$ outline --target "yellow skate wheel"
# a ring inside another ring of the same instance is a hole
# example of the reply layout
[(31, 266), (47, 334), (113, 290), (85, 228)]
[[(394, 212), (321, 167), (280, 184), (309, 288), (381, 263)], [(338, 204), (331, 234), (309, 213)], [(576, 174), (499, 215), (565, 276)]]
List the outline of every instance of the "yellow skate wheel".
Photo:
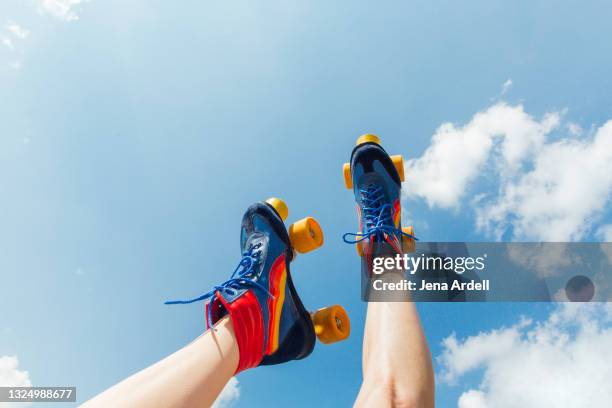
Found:
[(288, 208), (284, 201), (280, 199), (275, 197), (272, 197), (268, 199), (267, 198), (266, 203), (267, 203), (273, 207), (283, 221), (287, 220), (288, 214)]
[(399, 175), (400, 181), (403, 182), (405, 178), (404, 169), (404, 163), (402, 155), (392, 155), (391, 158), (396, 169)]
[[(402, 238), (403, 249), (404, 253), (411, 253), (416, 251), (416, 240), (405, 235), (403, 235)], [(402, 231), (413, 236), (414, 236), (414, 230), (413, 226), (408, 226), (406, 227), (402, 227)]]
[(380, 145), (380, 139), (377, 135), (371, 134), (364, 134), (358, 138), (356, 144), (357, 146), (363, 144), (363, 143), (372, 142)]
[(303, 254), (311, 251), (323, 245), (323, 241), (324, 241), (322, 229), (316, 220), (309, 216), (289, 226), (289, 234), (291, 243), (296, 251)]
[(342, 306), (338, 305), (334, 305), (328, 307), (322, 308), (311, 314), (311, 316), (314, 326), (316, 335), (320, 342), (326, 344), (330, 344), (347, 339), (350, 334), (350, 320), (346, 312)]
[(347, 189), (351, 189), (353, 188), (351, 171), (349, 163), (344, 163), (343, 168), (343, 173), (345, 185)]
[[(355, 243), (356, 247), (357, 253), (359, 257), (363, 257), (363, 246), (365, 241), (360, 241)], [(361, 234), (361, 231), (359, 231), (358, 234)]]

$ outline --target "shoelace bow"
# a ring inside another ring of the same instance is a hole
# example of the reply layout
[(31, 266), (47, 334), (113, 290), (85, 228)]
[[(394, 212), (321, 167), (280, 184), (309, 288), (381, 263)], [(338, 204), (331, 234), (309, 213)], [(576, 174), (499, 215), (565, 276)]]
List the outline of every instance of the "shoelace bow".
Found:
[(188, 304), (209, 298), (207, 310), (208, 315), (207, 324), (207, 330), (212, 322), (212, 309), (214, 300), (217, 298), (217, 291), (232, 296), (236, 294), (238, 290), (251, 287), (258, 288), (265, 292), (270, 297), (274, 297), (265, 287), (253, 279), (254, 277), (255, 267), (259, 264), (261, 253), (258, 249), (263, 245), (259, 243), (249, 247), (249, 249), (242, 254), (242, 258), (229, 279), (219, 285), (214, 286), (211, 290), (196, 298), (188, 300), (167, 301), (164, 303), (168, 305), (175, 304)]
[(384, 239), (384, 235), (395, 236), (399, 238), (404, 235), (417, 240), (413, 235), (406, 233), (400, 229), (395, 227), (393, 219), (393, 208), (391, 204), (382, 202), (384, 198), (382, 186), (369, 185), (359, 190), (362, 201), (362, 223), (365, 231), (358, 233), (344, 233), (343, 238), (344, 242), (350, 244), (354, 244), (370, 238), (374, 236), (381, 241)]

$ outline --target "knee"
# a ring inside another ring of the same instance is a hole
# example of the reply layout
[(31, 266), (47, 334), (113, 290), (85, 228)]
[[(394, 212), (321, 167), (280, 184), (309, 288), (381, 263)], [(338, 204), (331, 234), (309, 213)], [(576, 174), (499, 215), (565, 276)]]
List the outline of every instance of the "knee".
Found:
[(399, 408), (427, 408), (426, 399), (422, 394), (410, 386), (402, 385), (396, 383), (394, 384), (388, 384), (384, 386), (388, 391), (389, 399), (391, 402), (391, 406)]

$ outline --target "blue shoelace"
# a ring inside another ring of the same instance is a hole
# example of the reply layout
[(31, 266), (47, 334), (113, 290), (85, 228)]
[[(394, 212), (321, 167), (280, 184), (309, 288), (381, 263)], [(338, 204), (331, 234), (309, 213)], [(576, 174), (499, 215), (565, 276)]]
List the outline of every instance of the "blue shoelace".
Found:
[(253, 246), (250, 246), (248, 250), (244, 252), (238, 265), (228, 280), (219, 285), (214, 286), (211, 290), (196, 298), (188, 300), (165, 301), (166, 305), (178, 304), (188, 304), (209, 298), (207, 310), (208, 315), (207, 324), (207, 330), (212, 322), (212, 311), (213, 303), (217, 296), (217, 291), (232, 296), (236, 294), (239, 290), (247, 288), (258, 288), (265, 292), (268, 296), (275, 297), (262, 285), (254, 280), (255, 267), (259, 264), (261, 252), (257, 250), (263, 245), (259, 243)]
[(370, 238), (374, 236), (380, 241), (384, 240), (384, 235), (393, 236), (400, 238), (404, 235), (417, 240), (417, 238), (410, 234), (404, 232), (400, 229), (395, 227), (393, 216), (393, 209), (392, 205), (388, 203), (384, 203), (384, 196), (382, 186), (369, 185), (359, 190), (362, 201), (362, 225), (365, 231), (358, 233), (344, 233), (343, 238), (344, 242), (348, 244), (354, 244)]

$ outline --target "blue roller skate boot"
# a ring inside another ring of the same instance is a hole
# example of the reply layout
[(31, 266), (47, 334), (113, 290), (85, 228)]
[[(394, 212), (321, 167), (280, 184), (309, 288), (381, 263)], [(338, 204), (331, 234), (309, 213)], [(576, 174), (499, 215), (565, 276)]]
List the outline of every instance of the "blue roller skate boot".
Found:
[(327, 344), (346, 339), (350, 332), (350, 322), (344, 309), (338, 305), (332, 306), (310, 313), (305, 309), (293, 283), (290, 272), (290, 264), (296, 253), (307, 253), (323, 245), (323, 233), (318, 223), (310, 216), (291, 225), (287, 231), (284, 224), (288, 211), (286, 204), (280, 199), (272, 198), (264, 202), (255, 203), (246, 210), (242, 222), (240, 243), (242, 258), (229, 279), (197, 298), (185, 301), (171, 301), (166, 304), (185, 304), (208, 299), (206, 306), (206, 324), (208, 329), (227, 314), (232, 321), (240, 356), (236, 373), (256, 366), (277, 364), (307, 357), (313, 350), (316, 336), (322, 342)]
[(374, 257), (391, 256), (415, 251), (415, 238), (412, 226), (401, 228), (401, 183), (404, 179), (404, 167), (402, 155), (391, 156), (381, 147), (379, 138), (371, 134), (365, 134), (358, 138), (356, 146), (352, 151), (350, 163), (345, 163), (343, 167), (344, 178), (346, 187), (353, 190), (357, 206), (357, 210), (360, 232), (344, 234), (343, 239), (346, 243), (356, 244), (358, 254), (362, 259), (362, 276), (367, 279), (372, 277), (373, 269), (372, 261)]

